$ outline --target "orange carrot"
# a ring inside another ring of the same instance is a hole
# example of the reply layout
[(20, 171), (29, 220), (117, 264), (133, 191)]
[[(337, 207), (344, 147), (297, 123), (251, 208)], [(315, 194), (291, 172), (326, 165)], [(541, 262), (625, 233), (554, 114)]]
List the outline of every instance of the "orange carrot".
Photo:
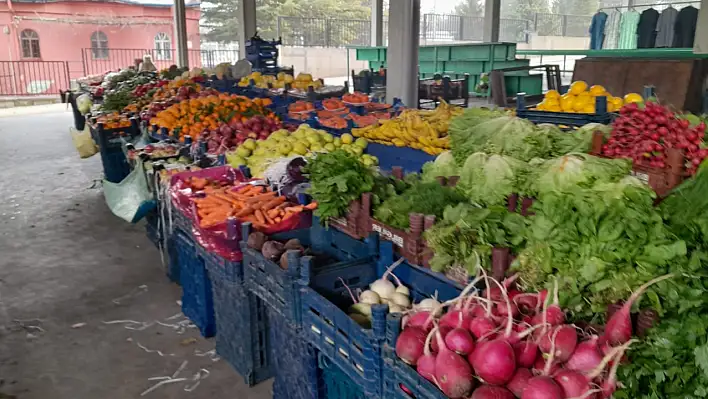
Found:
[(315, 210), (317, 207), (318, 206), (317, 202), (312, 202), (304, 207), (304, 209), (311, 210)]
[(266, 215), (271, 219), (276, 217), (279, 216), (280, 213), (278, 209), (269, 209), (271, 210), (267, 210)]
[(295, 207), (291, 207), (285, 208), (285, 212), (288, 213), (288, 212), (297, 213), (301, 212), (306, 208), (303, 206), (293, 206)]
[(282, 220), (282, 218), (280, 217), (276, 217), (275, 216), (274, 221), (276, 224), (281, 222)]
[(255, 209), (252, 207), (247, 206), (245, 207), (237, 213), (234, 216), (238, 218), (245, 217), (254, 213)]
[(281, 196), (273, 199), (269, 201), (262, 205), (260, 209), (264, 211), (268, 211), (281, 204), (285, 202), (287, 197)]
[(245, 201), (249, 204), (252, 204), (272, 199), (276, 194), (275, 192), (268, 192), (266, 193), (257, 195), (252, 197)]
[(254, 212), (256, 218), (259, 223), (264, 224), (266, 223), (266, 220), (263, 214), (260, 210), (256, 210), (255, 213)]

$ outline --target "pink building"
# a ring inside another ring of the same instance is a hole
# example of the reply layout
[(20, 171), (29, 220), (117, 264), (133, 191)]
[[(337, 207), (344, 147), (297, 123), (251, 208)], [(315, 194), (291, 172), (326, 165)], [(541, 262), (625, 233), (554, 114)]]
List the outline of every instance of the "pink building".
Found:
[[(174, 36), (172, 0), (8, 0), (0, 2), (0, 48), (5, 50), (0, 51), (0, 94), (8, 94), (7, 85), (13, 85), (18, 94), (33, 92), (57, 92), (56, 88), (47, 86), (64, 86), (63, 80), (67, 76), (72, 79), (132, 65), (135, 59), (149, 52), (158, 67), (167, 67), (175, 62), (176, 54)], [(197, 66), (201, 64), (199, 25), (200, 12), (199, 3), (194, 0), (187, 0), (187, 32), (191, 66)]]

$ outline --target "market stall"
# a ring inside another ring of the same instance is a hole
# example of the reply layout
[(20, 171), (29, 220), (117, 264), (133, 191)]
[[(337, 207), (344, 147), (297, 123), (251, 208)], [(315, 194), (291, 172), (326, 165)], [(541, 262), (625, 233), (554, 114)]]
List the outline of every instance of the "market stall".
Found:
[[(145, 214), (150, 238), (165, 255), (165, 273), (183, 288), (182, 309), (205, 336), (216, 336), (217, 352), (251, 385), (273, 377), (275, 398), (476, 398), (693, 397), (704, 387), (705, 244), (707, 124), (698, 116), (661, 105), (661, 100), (576, 81), (565, 95), (551, 90), (535, 110), (465, 109), (440, 100), (435, 109), (421, 110), (377, 102), (365, 94), (324, 87), (309, 74), (253, 74), (237, 80), (214, 76), (206, 71), (192, 71), (182, 76), (132, 74), (103, 94), (103, 114), (96, 108), (87, 120), (101, 153), (114, 212), (132, 223)], [(114, 198), (130, 191), (131, 207)]]

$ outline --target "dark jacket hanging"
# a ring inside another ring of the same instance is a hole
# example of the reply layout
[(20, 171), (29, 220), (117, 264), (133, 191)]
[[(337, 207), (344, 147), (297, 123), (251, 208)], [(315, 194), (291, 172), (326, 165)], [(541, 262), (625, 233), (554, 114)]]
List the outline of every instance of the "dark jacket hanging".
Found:
[(675, 33), (673, 45), (674, 48), (693, 48), (698, 14), (698, 9), (692, 6), (688, 6), (680, 10), (677, 17), (675, 27)]
[(608, 16), (605, 12), (600, 11), (593, 16), (589, 30), (591, 38), (590, 47), (591, 50), (599, 50), (603, 48), (604, 35), (605, 29), (605, 24)]
[(656, 30), (659, 17), (659, 12), (652, 8), (650, 8), (641, 13), (637, 30), (638, 36), (638, 48), (653, 48), (655, 45), (657, 32)]

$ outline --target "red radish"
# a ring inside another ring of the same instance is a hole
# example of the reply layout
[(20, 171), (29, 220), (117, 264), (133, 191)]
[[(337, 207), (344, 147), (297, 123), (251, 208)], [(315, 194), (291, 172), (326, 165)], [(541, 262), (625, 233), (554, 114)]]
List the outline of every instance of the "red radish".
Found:
[(432, 329), (432, 323), (427, 323), (430, 318), (431, 314), (429, 311), (418, 311), (408, 317), (406, 322), (403, 324), (403, 328), (418, 327), (423, 329), (427, 332)]
[(560, 363), (556, 362), (552, 362), (549, 369), (547, 373), (545, 371), (548, 362), (541, 353), (539, 354), (534, 363), (532, 367), (533, 374), (542, 375), (552, 375), (560, 369)]
[(529, 380), (534, 376), (528, 368), (518, 368), (515, 373), (511, 380), (508, 382), (506, 386), (517, 398), (521, 398), (524, 390), (528, 384)]
[(510, 391), (505, 388), (496, 386), (486, 385), (482, 385), (474, 391), (470, 399), (514, 399), (514, 394)]
[(538, 294), (527, 293), (525, 294), (520, 294), (515, 296), (513, 300), (521, 312), (526, 313), (533, 311), (536, 307), (538, 303)]
[[(453, 330), (453, 328), (448, 326), (438, 326), (438, 329), (444, 340), (449, 332)], [(432, 352), (436, 353), (439, 351), (438, 344), (436, 339), (433, 339), (431, 343), (431, 348)]]
[[(491, 341), (480, 343), (471, 357), (473, 367), (478, 376), (487, 383), (493, 385), (505, 385), (512, 377), (516, 368), (516, 363), (514, 350), (506, 339), (511, 336), (513, 324), (513, 320), (510, 311), (504, 335)], [(492, 279), (499, 287), (505, 302), (510, 310), (510, 302), (507, 296), (506, 291), (497, 281)]]
[(419, 358), (417, 362), (416, 369), (421, 376), (432, 382), (434, 381), (435, 375), (435, 362), (436, 356), (430, 351), (430, 347), (431, 339), (437, 331), (437, 328), (434, 328), (428, 335), (424, 344), (424, 354)]
[(513, 348), (514, 348), (516, 361), (519, 367), (529, 368), (533, 366), (538, 354), (538, 347), (535, 343), (530, 340), (526, 340), (515, 344)]
[(450, 398), (462, 398), (470, 393), (474, 385), (473, 373), (468, 362), (461, 356), (453, 352), (445, 346), (442, 337), (438, 331), (435, 336), (438, 342), (439, 351), (436, 357), (435, 364), (435, 378), (441, 390)]
[[(561, 388), (563, 392), (564, 398), (577, 398), (582, 397), (590, 390), (588, 377), (576, 371), (568, 370), (563, 369), (554, 374), (554, 380)], [(593, 397), (589, 397), (589, 399), (593, 399)]]
[(423, 354), (424, 350), (424, 346), (427, 336), (426, 332), (421, 327), (408, 327), (403, 329), (396, 342), (396, 354), (406, 363), (410, 365), (416, 365), (417, 361)]
[[(553, 326), (561, 325), (561, 324), (565, 323), (565, 314), (559, 305), (558, 290), (558, 284), (557, 280), (554, 281), (553, 304), (545, 308), (541, 314), (537, 314), (534, 318), (532, 324), (548, 323)], [(544, 301), (544, 307), (547, 303), (547, 301)]]
[(630, 316), (630, 311), (633, 304), (644, 292), (647, 288), (656, 283), (673, 277), (673, 274), (668, 274), (649, 281), (637, 289), (623, 305), (621, 309), (615, 312), (606, 324), (603, 338), (614, 346), (623, 344), (629, 341), (632, 335), (632, 324)]
[(494, 331), (497, 327), (496, 323), (492, 320), (488, 318), (484, 317), (476, 317), (470, 321), (469, 327), (468, 327), (473, 336), (478, 340), (485, 336)]
[(598, 346), (598, 336), (593, 336), (588, 340), (584, 341), (577, 345), (575, 350), (564, 366), (566, 369), (581, 372), (588, 372), (594, 369), (601, 363), (602, 359)]
[(545, 376), (538, 376), (530, 379), (527, 386), (524, 390), (521, 399), (564, 399), (562, 390), (552, 378)]
[(553, 355), (555, 361), (564, 362), (572, 356), (577, 346), (577, 333), (574, 327), (569, 325), (564, 325), (556, 327), (545, 334), (539, 342), (539, 347), (542, 352), (548, 354), (555, 348)]
[(473, 352), (475, 347), (475, 343), (473, 338), (467, 330), (462, 328), (455, 328), (449, 332), (444, 339), (446, 346), (451, 350), (463, 356), (465, 356)]

